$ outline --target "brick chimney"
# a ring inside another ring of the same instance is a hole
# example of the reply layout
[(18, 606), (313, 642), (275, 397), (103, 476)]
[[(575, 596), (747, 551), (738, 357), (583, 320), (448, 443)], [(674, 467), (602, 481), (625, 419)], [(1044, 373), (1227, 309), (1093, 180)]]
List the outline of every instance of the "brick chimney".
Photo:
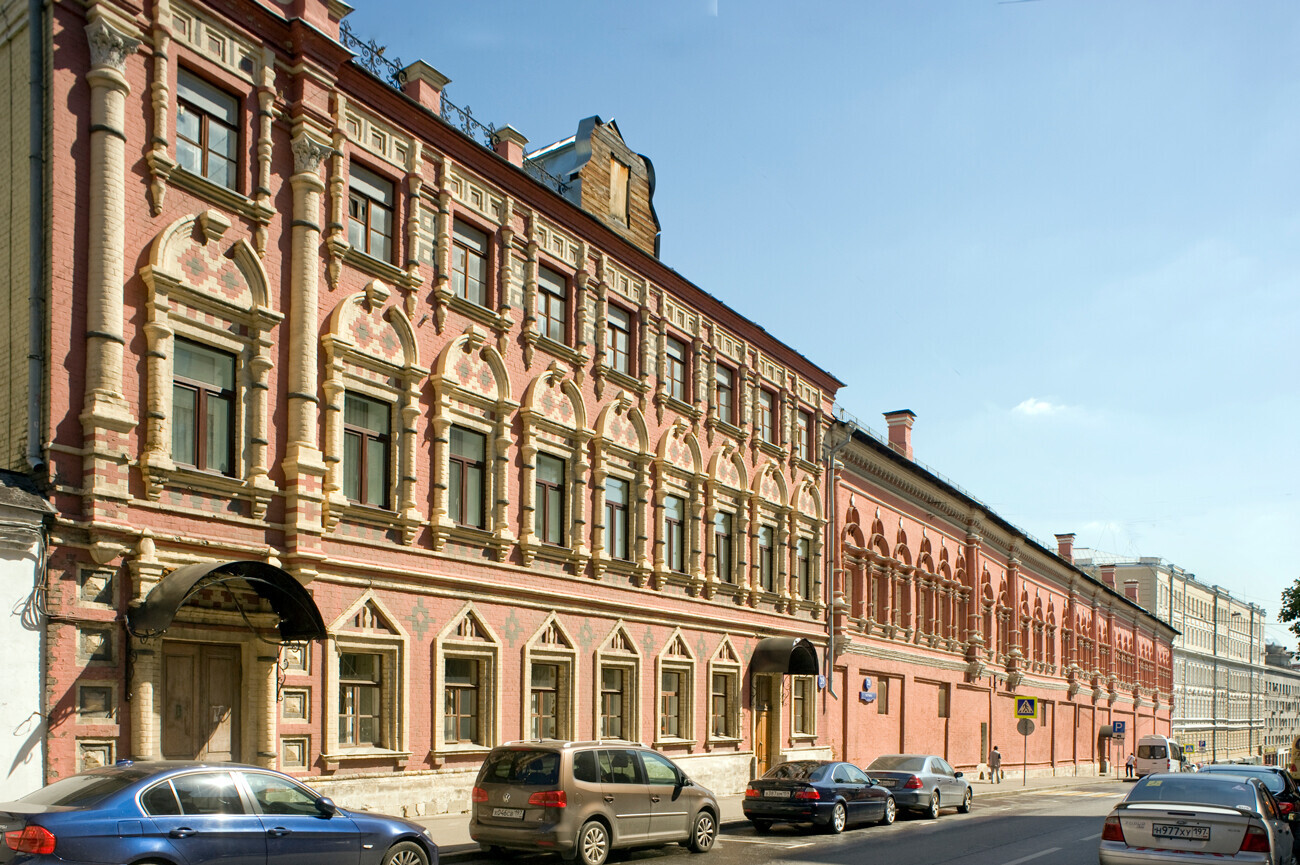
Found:
[(899, 410), (884, 413), (888, 429), (888, 442), (890, 447), (908, 459), (913, 459), (913, 451), (911, 433), (916, 416), (911, 410)]
[(497, 131), (497, 142), (494, 147), (496, 153), (517, 167), (523, 167), (524, 155), (524, 148), (529, 141), (520, 132), (508, 125)]
[(1066, 534), (1056, 534), (1055, 536), (1058, 546), (1058, 556), (1067, 562), (1073, 563), (1072, 550), (1076, 536), (1073, 532)]
[(263, 1), (264, 5), (289, 19), (301, 19), (335, 40), (339, 39), (341, 20), (353, 11), (353, 7), (340, 0), (276, 0), (269, 2)]
[(1100, 571), (1102, 581), (1112, 589), (1116, 588), (1115, 573), (1115, 567), (1113, 564), (1101, 565)]
[(434, 113), (440, 115), (441, 94), (450, 79), (425, 62), (418, 60), (404, 68), (405, 82), (402, 88), (406, 94)]
[(1124, 593), (1127, 598), (1135, 603), (1138, 603), (1138, 580), (1134, 579), (1124, 580)]

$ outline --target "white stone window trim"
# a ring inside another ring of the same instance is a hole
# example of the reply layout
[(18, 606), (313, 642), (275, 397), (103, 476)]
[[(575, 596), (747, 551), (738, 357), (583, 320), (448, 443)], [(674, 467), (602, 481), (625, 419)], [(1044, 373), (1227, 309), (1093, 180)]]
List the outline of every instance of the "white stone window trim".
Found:
[[(671, 581), (685, 582), (690, 593), (696, 595), (703, 594), (705, 586), (704, 547), (700, 538), (706, 501), (707, 476), (703, 473), (700, 447), (687, 420), (679, 417), (661, 437), (654, 461), (656, 482), (653, 497), (654, 554), (653, 559), (653, 587), (660, 590)], [(670, 495), (679, 498), (684, 502), (683, 571), (673, 571), (668, 567), (665, 502)], [(667, 457), (669, 444), (675, 438), (683, 439), (691, 453), (693, 465), (690, 470), (672, 464)]]
[[(390, 758), (402, 768), (411, 756), (408, 746), (410, 686), (410, 637), (393, 614), (371, 589), (364, 593), (328, 627), (323, 649), (324, 696), (322, 750), (321, 759), (328, 765), (353, 760)], [(339, 702), (339, 657), (346, 651), (381, 655), (381, 718), (382, 738), (390, 747), (345, 747), (340, 745), (338, 732)], [(364, 605), (373, 604), (396, 634), (366, 633), (348, 630), (353, 619)]]
[[(268, 373), (273, 364), (271, 334), (284, 316), (271, 308), (268, 277), (252, 245), (245, 238), (232, 243), (230, 256), (248, 287), (251, 303), (246, 309), (189, 285), (178, 258), (196, 235), (204, 245), (223, 243), (232, 222), (213, 209), (179, 218), (158, 234), (150, 249), (149, 262), (139, 270), (147, 290), (145, 332), (147, 345), (145, 381), (147, 419), (144, 428), (144, 445), (139, 461), (147, 499), (157, 502), (168, 484), (248, 501), (253, 519), (261, 519), (278, 487), (269, 479), (268, 407)], [(233, 423), (233, 476), (178, 466), (172, 456), (172, 430), (175, 339), (179, 337), (235, 356), (236, 396)], [(210, 323), (185, 316), (177, 304), (212, 318)]]
[[(404, 311), (397, 305), (388, 306), (382, 314), (402, 342), (404, 361), (399, 365), (359, 350), (341, 331), (345, 311), (354, 304), (370, 314), (383, 307), (391, 295), (391, 289), (378, 279), (370, 281), (364, 291), (342, 299), (331, 314), (327, 332), (322, 338), (325, 373), (322, 385), (324, 396), (324, 458), (326, 469), (323, 521), (327, 531), (334, 529), (342, 517), (399, 527), (405, 544), (410, 544), (424, 519), (416, 501), (416, 423), (419, 416), (420, 385), (428, 373), (420, 365), (414, 330)], [(388, 468), (390, 508), (378, 508), (350, 502), (343, 493), (344, 407), (349, 391), (390, 405), (389, 462)], [(375, 377), (364, 376), (362, 371), (370, 371)]]
[[(557, 687), (556, 738), (566, 740), (575, 739), (577, 727), (576, 691), (579, 672), (579, 660), (574, 640), (555, 613), (551, 613), (529, 639), (524, 648), (522, 673), (520, 684), (520, 727), (522, 740), (532, 738), (531, 727), (532, 668), (535, 663), (556, 665), (559, 669)], [(550, 644), (541, 642), (551, 627), (556, 628), (561, 644)]]
[[(654, 706), (653, 724), (654, 728), (654, 748), (690, 745), (692, 751), (696, 740), (695, 731), (697, 710), (695, 696), (698, 685), (696, 681), (696, 659), (679, 626), (672, 633), (655, 659)], [(665, 672), (681, 672), (684, 693), (678, 695), (678, 721), (679, 731), (676, 737), (663, 736), (661, 729), (663, 675)], [(672, 648), (679, 640), (686, 654), (679, 656), (670, 654)]]
[[(518, 404), (510, 399), (511, 383), (504, 360), (482, 329), (472, 323), (445, 347), (436, 361), (430, 380), (435, 398), (431, 420), (434, 444), (433, 465), (433, 505), (429, 521), (434, 551), (442, 551), (449, 538), (477, 546), (486, 544), (492, 547), (498, 561), (504, 561), (517, 540), (510, 522), (512, 465), (514, 442), (512, 423)], [(465, 527), (454, 522), (449, 515), (448, 482), (451, 426), (459, 426), (485, 435), (484, 528)], [(492, 370), (496, 387), (496, 396), (486, 396), (463, 388), (453, 375), (456, 360), (463, 354), (474, 354)]]
[[(553, 361), (547, 369), (530, 383), (519, 411), (521, 430), (519, 450), (524, 465), (520, 475), (521, 519), (519, 542), (523, 565), (528, 568), (537, 556), (569, 563), (574, 573), (582, 573), (590, 560), (587, 526), (591, 521), (586, 509), (589, 499), (587, 491), (591, 469), (588, 444), (594, 434), (586, 425), (585, 403), (568, 367), (559, 361)], [(539, 454), (545, 454), (560, 460), (565, 466), (564, 488), (563, 541), (559, 546), (545, 542), (536, 534), (536, 468)], [(535, 406), (538, 396), (543, 387), (554, 387), (570, 402), (573, 412), (573, 426), (565, 426), (549, 418)], [(568, 447), (551, 440), (547, 435), (569, 440)]]
[[(726, 441), (712, 457), (706, 487), (707, 506), (704, 514), (705, 550), (705, 598), (712, 598), (719, 589), (737, 593), (745, 590), (749, 551), (747, 542), (749, 513), (747, 485), (748, 469), (736, 443)], [(718, 552), (715, 520), (720, 511), (732, 514), (732, 573), (729, 582), (718, 571)], [(733, 485), (722, 479), (725, 465), (730, 465), (736, 474), (737, 482)]]
[[(638, 585), (645, 585), (651, 566), (649, 558), (649, 532), (646, 503), (651, 488), (650, 467), (653, 459), (648, 449), (648, 436), (645, 422), (630, 394), (620, 390), (613, 400), (603, 408), (597, 420), (592, 441), (592, 482), (593, 504), (592, 550), (593, 574), (597, 579), (608, 569), (627, 571)], [(609, 477), (627, 481), (629, 490), (628, 514), (628, 559), (619, 559), (610, 554), (607, 548), (605, 485)], [(610, 427), (616, 416), (622, 414), (636, 430), (638, 441), (636, 449), (631, 449), (615, 441), (610, 434)], [(616, 464), (615, 460), (628, 464), (629, 468)]]
[[(503, 691), (501, 662), (502, 642), (472, 601), (466, 603), (451, 619), (436, 639), (433, 661), (432, 682), (435, 703), (433, 707), (430, 756), (436, 760), (448, 754), (485, 753), (501, 742), (501, 698)], [(444, 740), (446, 712), (443, 698), (446, 671), (445, 663), (448, 658), (468, 658), (478, 662), (480, 674), (478, 711), (481, 741), (476, 743), (449, 743)], [(469, 618), (483, 632), (484, 640), (468, 640), (457, 634), (460, 624)]]
[[(592, 735), (594, 739), (603, 739), (602, 720), (603, 670), (607, 667), (614, 667), (624, 670), (627, 675), (624, 681), (623, 698), (624, 740), (638, 741), (640, 737), (636, 728), (641, 718), (641, 679), (642, 657), (639, 649), (628, 632), (624, 622), (621, 618), (600, 643), (593, 660), (593, 702)], [(620, 635), (630, 648), (626, 650), (611, 649), (611, 643)]]
[[(814, 741), (818, 736), (818, 719), (819, 713), (816, 706), (817, 697), (816, 676), (791, 676), (789, 721), (790, 739), (791, 743)], [(806, 682), (810, 684), (809, 691), (808, 704), (805, 710), (805, 720), (810, 722), (811, 730), (800, 730), (796, 718), (794, 693), (797, 682)]]
[[(790, 567), (792, 559), (791, 528), (795, 509), (788, 503), (786, 480), (775, 462), (769, 461), (754, 472), (751, 488), (748, 494), (748, 520), (750, 531), (745, 540), (749, 553), (749, 565), (746, 571), (748, 578), (744, 585), (749, 595), (748, 600), (749, 606), (755, 606), (762, 600), (772, 601), (780, 610), (792, 606), (792, 599)], [(760, 554), (760, 527), (771, 527), (774, 531), (773, 556), (773, 588), (770, 592), (762, 587)], [(770, 474), (774, 477), (778, 492), (777, 500), (770, 500), (762, 491), (764, 478)]]
[[(742, 675), (743, 668), (739, 660), (740, 656), (728, 636), (724, 636), (719, 646), (714, 652), (707, 665), (709, 695), (707, 741), (711, 744), (733, 744), (741, 742), (743, 736), (742, 723), (741, 700), (743, 684)], [(712, 717), (713, 679), (715, 675), (728, 675), (727, 705), (728, 721), (735, 733), (733, 736), (715, 736), (712, 727)], [(730, 653), (730, 658), (726, 658), (727, 653)]]

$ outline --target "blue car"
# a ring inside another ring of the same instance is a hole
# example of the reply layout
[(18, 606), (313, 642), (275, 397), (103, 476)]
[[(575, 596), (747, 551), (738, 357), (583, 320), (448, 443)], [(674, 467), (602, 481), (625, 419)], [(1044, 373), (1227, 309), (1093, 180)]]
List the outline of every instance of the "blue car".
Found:
[(61, 779), (14, 802), (0, 803), (0, 828), (5, 838), (0, 850), (0, 865), (95, 863), (171, 865), (437, 865), (437, 847), (425, 827), (399, 818), (345, 810), (290, 777), (277, 772), (250, 766), (165, 761), (132, 763), (126, 762)]

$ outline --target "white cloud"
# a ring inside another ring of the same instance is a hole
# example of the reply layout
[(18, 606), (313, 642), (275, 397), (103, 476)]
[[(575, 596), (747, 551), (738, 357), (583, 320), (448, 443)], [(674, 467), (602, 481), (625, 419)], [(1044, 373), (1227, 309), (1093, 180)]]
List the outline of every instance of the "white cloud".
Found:
[(1048, 401), (1030, 397), (1013, 408), (1014, 413), (1030, 416), (1038, 416), (1058, 414), (1066, 410), (1066, 406), (1054, 404)]

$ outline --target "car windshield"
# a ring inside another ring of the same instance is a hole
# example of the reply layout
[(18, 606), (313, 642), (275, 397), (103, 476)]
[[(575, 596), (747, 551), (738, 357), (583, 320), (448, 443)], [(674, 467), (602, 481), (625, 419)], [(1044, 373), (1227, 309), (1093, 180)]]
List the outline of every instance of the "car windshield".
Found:
[(1185, 776), (1173, 775), (1149, 775), (1138, 782), (1125, 801), (1130, 802), (1171, 802), (1196, 803), (1234, 808), (1247, 808), (1253, 811), (1257, 808), (1256, 792), (1245, 777), (1214, 777), (1198, 774)]
[(558, 783), (559, 775), (560, 753), (553, 751), (543, 751), (528, 749), (520, 750), (503, 750), (491, 754), (485, 763), (482, 776), (483, 781), (489, 783), (505, 783), (529, 786), (554, 785)]
[(1270, 770), (1263, 770), (1242, 766), (1222, 766), (1213, 765), (1202, 767), (1201, 773), (1222, 774), (1233, 774), (1243, 777), (1251, 777), (1258, 778), (1272, 793), (1277, 794), (1285, 791), (1286, 785), (1281, 775)]
[(75, 807), (91, 807), (146, 777), (148, 773), (137, 770), (111, 770), (103, 773), (86, 773), (59, 780), (23, 797), (20, 801), (37, 805)]
[(875, 759), (867, 768), (868, 772), (878, 771), (921, 772), (924, 768), (926, 757), (900, 755), (885, 755)]
[(822, 769), (826, 764), (820, 761), (798, 761), (776, 765), (762, 777), (773, 780), (788, 780), (805, 781), (818, 778), (821, 774), (818, 770)]

